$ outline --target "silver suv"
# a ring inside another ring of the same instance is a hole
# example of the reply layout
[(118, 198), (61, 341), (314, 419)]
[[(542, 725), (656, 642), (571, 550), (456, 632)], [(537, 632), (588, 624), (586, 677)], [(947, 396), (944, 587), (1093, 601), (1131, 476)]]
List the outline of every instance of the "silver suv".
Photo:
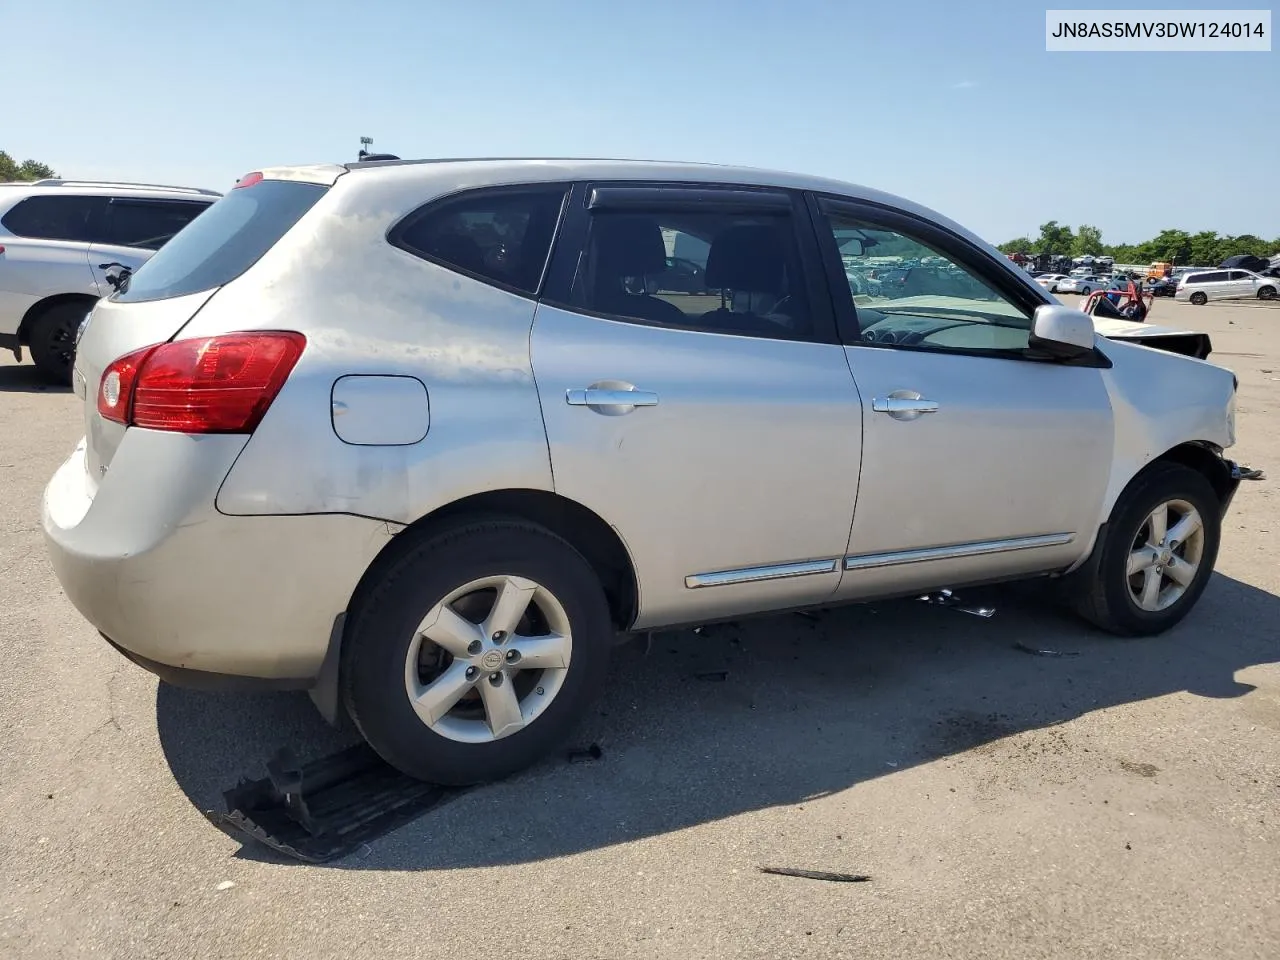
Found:
[[(306, 689), (330, 718), (343, 708), (384, 759), (419, 778), (457, 784), (498, 777), (530, 763), (564, 737), (603, 684), (611, 643), (631, 632), (1009, 579), (1045, 577), (1091, 622), (1117, 634), (1158, 634), (1184, 618), (1208, 583), (1240, 470), (1221, 453), (1234, 443), (1235, 377), (1204, 361), (1098, 336), (1090, 316), (1058, 303), (1003, 255), (959, 226), (913, 203), (841, 182), (723, 167), (630, 161), (409, 161), (271, 169), (251, 174), (92, 310), (79, 347), (74, 380), (85, 407), (87, 435), (47, 485), (42, 516), (52, 563), (70, 601), (124, 655), (173, 683)], [(847, 271), (869, 276), (888, 257), (902, 267), (878, 286), (852, 289)], [(672, 269), (680, 260), (699, 266), (698, 290)]]
[(46, 179), (33, 182), (0, 183), (0, 346), (22, 359), (21, 347), (27, 346), (39, 371), (54, 382), (68, 383), (72, 369), (75, 331), (95, 301), (123, 276), (143, 263), (152, 253), (220, 196), (213, 191), (148, 185)]
[(1213, 299), (1248, 299), (1275, 300), (1280, 290), (1280, 281), (1275, 277), (1261, 275), (1245, 269), (1232, 268), (1185, 273), (1179, 281), (1175, 294), (1176, 301), (1188, 301), (1196, 305), (1203, 305)]

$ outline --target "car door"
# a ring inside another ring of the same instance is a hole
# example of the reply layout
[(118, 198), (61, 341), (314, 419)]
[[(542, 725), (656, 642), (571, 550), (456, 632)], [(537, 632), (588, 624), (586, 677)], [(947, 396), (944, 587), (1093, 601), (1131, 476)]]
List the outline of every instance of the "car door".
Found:
[(107, 269), (103, 265), (115, 263), (134, 271), (169, 239), (209, 206), (209, 200), (177, 200), (130, 197), (110, 197), (92, 226), (93, 242), (89, 249), (89, 261), (96, 281), (104, 294), (112, 292), (106, 276), (119, 272), (119, 268)]
[[(814, 211), (846, 355), (863, 402), (863, 455), (857, 504), (838, 597), (852, 599), (1061, 569), (1073, 563), (1095, 533), (1112, 465), (1113, 414), (1100, 368), (1032, 359), (1028, 346), (1031, 316), (1044, 297), (1000, 265), (998, 257), (950, 230), (905, 212), (833, 198), (814, 198)], [(834, 272), (840, 255), (852, 252), (942, 256), (944, 265), (901, 292), (879, 297), (843, 297)]]
[(1252, 298), (1255, 294), (1255, 286), (1252, 275), (1245, 270), (1233, 269), (1228, 272), (1225, 296), (1232, 298)]
[[(862, 422), (859, 398), (835, 331), (803, 200), (786, 192), (710, 186), (668, 186), (646, 183), (581, 185), (575, 190), (532, 331), (531, 356), (545, 422), (556, 492), (593, 510), (618, 532), (628, 549), (638, 576), (640, 627), (824, 602), (836, 591), (858, 484)], [(707, 293), (662, 292), (649, 282), (676, 251), (699, 264)]]

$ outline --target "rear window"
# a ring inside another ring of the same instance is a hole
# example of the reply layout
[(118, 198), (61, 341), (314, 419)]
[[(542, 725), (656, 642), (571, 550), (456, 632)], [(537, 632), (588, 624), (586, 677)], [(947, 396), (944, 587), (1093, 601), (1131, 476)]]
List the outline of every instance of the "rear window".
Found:
[(392, 231), (389, 242), (409, 252), (487, 282), (525, 294), (535, 294), (540, 286), (567, 189), (562, 185), (483, 189), (433, 202), (413, 213)]
[(174, 298), (215, 288), (234, 280), (261, 258), (325, 194), (327, 187), (294, 181), (262, 180), (250, 186), (234, 189), (187, 225), (129, 278), (126, 288), (113, 298), (123, 303)]
[(89, 222), (105, 203), (103, 198), (72, 195), (38, 195), (22, 200), (0, 219), (0, 223), (15, 236), (26, 238), (63, 241), (89, 242)]

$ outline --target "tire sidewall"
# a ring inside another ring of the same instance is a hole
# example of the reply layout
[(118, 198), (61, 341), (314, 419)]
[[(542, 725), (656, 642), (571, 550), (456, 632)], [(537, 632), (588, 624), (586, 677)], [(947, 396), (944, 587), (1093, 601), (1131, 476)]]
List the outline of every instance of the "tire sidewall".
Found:
[[(496, 522), (460, 528), (427, 540), (387, 570), (382, 586), (374, 590), (356, 612), (344, 642), (343, 690), (347, 708), (361, 733), (384, 759), (407, 773), (436, 782), (461, 785), (500, 778), (522, 768), (557, 746), (573, 729), (605, 682), (612, 626), (603, 592), (592, 568), (568, 543), (538, 527), (518, 522)], [(568, 616), (573, 643), (569, 669), (554, 699), (530, 726), (500, 740), (479, 744), (456, 742), (429, 729), (414, 711), (404, 687), (405, 658), (416, 629), (431, 607), (450, 592), (471, 581), (499, 575), (521, 576), (538, 582), (557, 598)]]
[[(40, 373), (52, 381), (63, 384), (69, 383), (74, 362), (74, 337), (79, 320), (90, 308), (68, 303), (53, 307), (38, 318), (32, 326), (28, 344), (33, 362)], [(54, 343), (54, 335), (65, 328), (72, 340), (70, 361), (64, 366), (57, 354), (59, 346)]]
[[(1195, 605), (1211, 578), (1220, 543), (1221, 531), (1220, 503), (1212, 487), (1201, 474), (1184, 466), (1158, 470), (1140, 481), (1127, 495), (1109, 525), (1106, 545), (1098, 571), (1108, 606), (1117, 623), (1128, 633), (1146, 635), (1163, 632), (1179, 622)], [(1177, 601), (1165, 610), (1153, 612), (1141, 609), (1131, 595), (1125, 571), (1131, 547), (1146, 519), (1159, 503), (1180, 499), (1190, 502), (1200, 514), (1203, 523), (1205, 542), (1196, 579)]]

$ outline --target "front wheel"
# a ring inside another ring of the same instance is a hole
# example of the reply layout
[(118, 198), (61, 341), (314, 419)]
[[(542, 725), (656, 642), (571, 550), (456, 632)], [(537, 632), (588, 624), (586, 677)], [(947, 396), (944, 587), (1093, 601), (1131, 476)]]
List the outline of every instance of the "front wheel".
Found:
[(1086, 286), (1080, 290), (1081, 295), (1086, 297), (1092, 292), (1090, 287)]
[(455, 526), (414, 544), (384, 571), (380, 581), (353, 610), (343, 646), (342, 684), (346, 706), (360, 733), (387, 762), (413, 777), (442, 784), (462, 785), (502, 778), (538, 760), (567, 737), (605, 682), (613, 626), (602, 588), (593, 568), (570, 544), (545, 529), (520, 520), (491, 519)]
[(1154, 635), (1168, 630), (1189, 614), (1211, 577), (1220, 542), (1221, 504), (1208, 480), (1198, 472), (1178, 464), (1161, 464), (1135, 480), (1117, 503), (1096, 560), (1081, 571), (1085, 577), (1074, 585), (1072, 604), (1084, 618), (1113, 634), (1128, 636)]
[(1266, 286), (1259, 289), (1257, 295), (1260, 300), (1274, 300), (1277, 296), (1277, 291), (1275, 287)]
[(1192, 294), (1189, 299), (1191, 303), (1198, 306), (1202, 306), (1206, 304), (1208, 299), (1206, 293), (1199, 291)]

